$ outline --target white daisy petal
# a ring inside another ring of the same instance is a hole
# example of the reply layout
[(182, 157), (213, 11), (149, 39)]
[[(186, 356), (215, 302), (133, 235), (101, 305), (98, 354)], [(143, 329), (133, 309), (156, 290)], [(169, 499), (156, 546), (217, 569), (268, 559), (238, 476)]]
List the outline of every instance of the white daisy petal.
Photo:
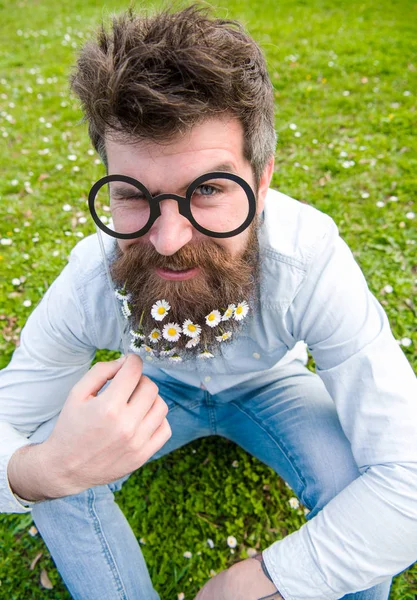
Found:
[(127, 293), (125, 290), (121, 289), (116, 289), (115, 291), (115, 295), (118, 299), (122, 301), (124, 300), (128, 300), (131, 298), (131, 294)]
[(151, 315), (154, 319), (158, 321), (162, 321), (165, 317), (169, 311), (171, 307), (167, 301), (163, 299), (164, 300), (158, 300), (152, 307), (151, 311)]
[(233, 316), (235, 320), (239, 321), (243, 319), (247, 314), (249, 310), (249, 306), (246, 301), (242, 301), (241, 303), (238, 303), (235, 309), (234, 314)]
[(203, 359), (213, 358), (215, 356), (207, 350), (205, 350), (199, 354), (198, 357), (198, 358)]
[(210, 327), (214, 327), (218, 325), (218, 324), (221, 320), (221, 316), (220, 312), (216, 309), (217, 310), (214, 310), (206, 316), (206, 324), (210, 326)]
[(216, 340), (220, 342), (225, 341), (228, 339), (232, 336), (232, 333), (230, 332), (226, 332), (219, 336), (216, 336)]
[(180, 338), (181, 334), (181, 327), (180, 325), (176, 323), (171, 322), (166, 324), (163, 328), (162, 334), (165, 339), (169, 341), (176, 341)]
[(186, 348), (190, 348), (194, 347), (200, 343), (200, 337), (196, 337), (191, 339), (186, 343)]
[(141, 341), (137, 339), (133, 339), (130, 344), (129, 348), (133, 351), (135, 352), (139, 351), (142, 345), (142, 343)]
[(186, 319), (183, 324), (182, 331), (185, 335), (191, 338), (195, 338), (199, 336), (201, 332), (201, 328), (198, 324), (194, 324), (190, 319)]
[(225, 321), (230, 319), (233, 315), (236, 305), (234, 304), (229, 304), (228, 307), (224, 313), (222, 317), (222, 321)]
[(170, 361), (175, 362), (181, 362), (182, 360), (182, 358), (177, 354), (175, 354), (169, 357), (169, 359)]
[(129, 319), (132, 313), (131, 312), (131, 307), (130, 303), (126, 300), (124, 300), (122, 306), (122, 310), (123, 316), (127, 319)]
[(168, 348), (163, 349), (165, 350), (161, 350), (160, 355), (163, 356), (171, 356), (177, 352), (177, 348), (175, 347), (170, 349)]
[(154, 350), (149, 346), (145, 344), (144, 343), (141, 347), (141, 349), (145, 350), (146, 353), (152, 356), (154, 355)]
[(161, 332), (159, 329), (155, 328), (154, 328), (148, 336), (149, 339), (151, 343), (155, 344), (160, 340), (161, 336)]
[(131, 328), (130, 333), (134, 339), (144, 340), (145, 338), (145, 336), (142, 329), (132, 330)]

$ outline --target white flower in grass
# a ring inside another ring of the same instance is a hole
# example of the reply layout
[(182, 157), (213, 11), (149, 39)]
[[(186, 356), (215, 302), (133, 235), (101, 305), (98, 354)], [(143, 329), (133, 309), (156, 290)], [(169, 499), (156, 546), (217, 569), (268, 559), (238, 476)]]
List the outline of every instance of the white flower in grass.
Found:
[(170, 309), (171, 308), (169, 304), (166, 300), (159, 300), (152, 306), (151, 313), (151, 314), (154, 319), (158, 321), (162, 321), (163, 320)]
[(295, 509), (299, 508), (299, 500), (297, 498), (293, 497), (291, 499), (290, 497), (289, 503), (292, 508)]
[(191, 338), (198, 338), (201, 332), (201, 328), (198, 324), (194, 324), (190, 319), (186, 319), (183, 324), (182, 331), (185, 335)]
[(180, 338), (181, 334), (181, 327), (180, 325), (176, 323), (170, 322), (165, 325), (163, 329), (162, 334), (165, 339), (169, 341), (176, 341)]
[(234, 312), (234, 319), (238, 321), (242, 320), (247, 314), (249, 310), (249, 306), (246, 301), (242, 301), (242, 302), (238, 304)]
[(206, 316), (206, 324), (210, 326), (210, 327), (214, 327), (218, 325), (218, 324), (221, 320), (221, 316), (220, 312), (216, 309), (217, 310), (214, 310)]
[(143, 340), (145, 339), (145, 336), (142, 330), (141, 329), (133, 330), (131, 328), (130, 333), (134, 339)]
[(198, 357), (198, 358), (203, 359), (213, 358), (215, 356), (207, 350), (205, 350), (199, 354)]
[(154, 354), (154, 350), (149, 346), (145, 344), (144, 343), (141, 347), (141, 349), (144, 349), (146, 353), (153, 357)]
[(130, 303), (126, 300), (124, 300), (121, 308), (123, 315), (126, 319), (129, 319), (132, 313), (131, 312), (131, 307)]
[(228, 536), (227, 541), (228, 546), (231, 548), (235, 548), (237, 545), (237, 541), (235, 537), (233, 536)]
[(186, 558), (190, 558), (192, 557), (192, 553), (189, 551), (185, 551), (187, 552), (184, 552), (183, 556)]
[(186, 343), (185, 347), (189, 349), (190, 348), (194, 347), (200, 343), (200, 337), (196, 337), (191, 339)]
[(224, 313), (222, 317), (222, 321), (224, 321), (229, 320), (232, 316), (236, 308), (236, 305), (234, 304), (229, 304), (228, 307)]
[(216, 340), (220, 342), (225, 341), (228, 339), (232, 336), (232, 333), (230, 332), (226, 332), (219, 336), (216, 336)]
[(173, 355), (169, 357), (169, 360), (173, 362), (181, 362), (182, 360), (182, 358), (177, 354), (173, 354)]
[(155, 328), (151, 331), (151, 332), (148, 337), (151, 342), (152, 343), (154, 344), (158, 342), (161, 337), (161, 332), (159, 329)]

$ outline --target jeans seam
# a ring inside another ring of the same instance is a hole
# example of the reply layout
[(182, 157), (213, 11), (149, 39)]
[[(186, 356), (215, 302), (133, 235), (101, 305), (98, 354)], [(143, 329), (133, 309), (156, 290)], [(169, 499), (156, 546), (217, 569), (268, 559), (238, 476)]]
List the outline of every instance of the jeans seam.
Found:
[(212, 399), (210, 393), (207, 391), (205, 391), (205, 401), (207, 405), (208, 411), (209, 421), (212, 432), (213, 435), (217, 434), (216, 419), (215, 410), (215, 406), (214, 408), (215, 403)]
[[(307, 483), (302, 475), (301, 471), (299, 471), (294, 462), (291, 461), (290, 458), (295, 459), (295, 458), (282, 441), (278, 441), (268, 429), (264, 426), (262, 422), (257, 419), (255, 415), (254, 415), (249, 411), (244, 410), (240, 405), (233, 401), (231, 401), (231, 404), (236, 407), (239, 411), (249, 418), (260, 427), (281, 450), (285, 456), (292, 470), (293, 470), (303, 486), (303, 491), (307, 489)], [(311, 509), (311, 506), (309, 502), (306, 503), (303, 498), (302, 503), (309, 509)], [(300, 493), (300, 501), (302, 495)]]
[(118, 569), (113, 554), (111, 553), (110, 546), (104, 534), (99, 517), (95, 508), (95, 498), (96, 498), (94, 490), (90, 488), (88, 491), (88, 506), (91, 517), (92, 515), (94, 528), (101, 545), (104, 555), (117, 587), (117, 592), (119, 595), (119, 600), (128, 600), (125, 587), (124, 586)]
[[(174, 404), (174, 405), (170, 407), (168, 404), (168, 414), (172, 412), (176, 409), (180, 407), (183, 408), (182, 406), (177, 403)], [(192, 410), (198, 406), (202, 404), (203, 403), (199, 400), (187, 407), (188, 409)]]

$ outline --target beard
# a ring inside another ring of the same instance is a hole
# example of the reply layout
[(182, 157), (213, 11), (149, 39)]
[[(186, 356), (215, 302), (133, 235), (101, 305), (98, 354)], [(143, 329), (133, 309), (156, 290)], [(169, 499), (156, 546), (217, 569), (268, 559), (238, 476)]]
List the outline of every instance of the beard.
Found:
[[(131, 309), (130, 322), (134, 330), (140, 328), (148, 336), (155, 327), (161, 329), (165, 323), (174, 322), (181, 326), (187, 318), (201, 326), (200, 342), (197, 348), (187, 351), (188, 355), (197, 353), (206, 347), (208, 350), (219, 343), (215, 338), (226, 331), (232, 333), (231, 340), (242, 327), (242, 321), (230, 318), (214, 327), (207, 326), (206, 316), (216, 308), (222, 315), (231, 303), (236, 305), (244, 300), (248, 303), (250, 312), (254, 309), (257, 297), (257, 287), (259, 280), (259, 244), (258, 239), (259, 219), (257, 215), (249, 228), (249, 233), (245, 249), (240, 255), (231, 256), (226, 248), (215, 243), (212, 238), (203, 239), (186, 245), (170, 256), (165, 256), (156, 252), (152, 244), (133, 243), (122, 251), (117, 243), (110, 265), (110, 272), (114, 282), (128, 292)], [(165, 280), (156, 273), (155, 268), (189, 269), (198, 266), (199, 272), (193, 278), (181, 281)], [(168, 314), (162, 321), (155, 321), (151, 314), (151, 309), (155, 302), (164, 299), (171, 305)], [(174, 345), (177, 350), (183, 349), (190, 338), (182, 334)], [(163, 346), (167, 347), (167, 342), (163, 340)]]

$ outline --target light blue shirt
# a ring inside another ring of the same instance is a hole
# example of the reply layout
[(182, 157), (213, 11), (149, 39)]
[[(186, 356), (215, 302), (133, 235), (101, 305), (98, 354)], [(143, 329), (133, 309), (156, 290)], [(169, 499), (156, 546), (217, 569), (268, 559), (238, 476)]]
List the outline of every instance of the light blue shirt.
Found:
[[(338, 600), (349, 589), (367, 589), (404, 570), (417, 559), (417, 378), (392, 333), (384, 309), (369, 290), (364, 277), (349, 248), (339, 235), (337, 226), (329, 216), (314, 208), (273, 190), (268, 191), (259, 237), (261, 265), (260, 310), (247, 318), (243, 334), (233, 342), (221, 344), (221, 353), (213, 359), (175, 365), (155, 359), (144, 361), (144, 372), (151, 377), (162, 369), (179, 380), (198, 387), (203, 385), (213, 394), (250, 378), (252, 373), (273, 369), (300, 356), (307, 360), (306, 346), (314, 357), (317, 371), (334, 401), (343, 430), (349, 440), (361, 475), (338, 494), (313, 518), (298, 530), (264, 550), (266, 566), (286, 600)], [(7, 464), (14, 451), (29, 442), (28, 438), (41, 424), (59, 414), (72, 387), (89, 369), (97, 348), (123, 351), (112, 293), (106, 275), (97, 233), (80, 241), (71, 252), (68, 263), (33, 311), (21, 333), (20, 346), (16, 349), (8, 366), (0, 372), (0, 511), (18, 513), (30, 511), (12, 494), (7, 477)], [(111, 253), (115, 240), (105, 235), (106, 253)]]

